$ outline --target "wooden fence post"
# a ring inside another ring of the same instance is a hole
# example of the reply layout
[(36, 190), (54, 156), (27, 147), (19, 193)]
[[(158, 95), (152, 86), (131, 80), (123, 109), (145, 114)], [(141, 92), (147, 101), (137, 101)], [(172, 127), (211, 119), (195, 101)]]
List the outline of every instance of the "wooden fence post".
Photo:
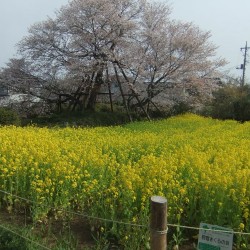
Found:
[(167, 248), (167, 199), (163, 197), (159, 196), (152, 196), (151, 199), (150, 203), (151, 209), (150, 228), (151, 232), (150, 233), (150, 242), (151, 250), (166, 250)]

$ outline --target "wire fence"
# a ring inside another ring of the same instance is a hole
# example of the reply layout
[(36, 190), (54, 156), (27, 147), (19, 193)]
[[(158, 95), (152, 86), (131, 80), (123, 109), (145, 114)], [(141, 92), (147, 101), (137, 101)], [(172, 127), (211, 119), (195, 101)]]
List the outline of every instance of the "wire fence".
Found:
[[(61, 211), (72, 215), (78, 216), (89, 219), (102, 221), (104, 222), (108, 222), (135, 227), (142, 228), (146, 228), (150, 230), (149, 225), (121, 221), (94, 216), (83, 213), (68, 210), (64, 208), (49, 206), (49, 209)], [(217, 229), (205, 228), (198, 227), (192, 226), (186, 226), (184, 225), (167, 223), (167, 227), (172, 227), (191, 230), (200, 230), (216, 232), (225, 233), (233, 233), (231, 234), (246, 236), (250, 236), (250, 233), (246, 232), (238, 231), (233, 231)], [(10, 228), (0, 225), (0, 229), (1, 228), (22, 238), (27, 241), (40, 247), (44, 249), (51, 249), (17, 232)], [(0, 193), (4, 194), (9, 195), (16, 198), (36, 205), (41, 207), (43, 205), (42, 204), (18, 195), (0, 189)]]

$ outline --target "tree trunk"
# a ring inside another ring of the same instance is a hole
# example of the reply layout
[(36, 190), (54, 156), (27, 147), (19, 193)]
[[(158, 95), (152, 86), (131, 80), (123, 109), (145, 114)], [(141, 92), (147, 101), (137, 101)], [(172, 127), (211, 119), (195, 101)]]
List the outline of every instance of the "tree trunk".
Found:
[[(132, 87), (130, 87), (131, 90), (133, 95), (136, 99), (140, 108), (141, 108), (144, 113), (149, 121), (151, 121), (151, 119), (148, 113), (143, 106), (141, 102), (137, 93), (136, 93)], [(128, 78), (125, 73), (123, 69), (118, 65), (120, 70), (121, 70), (121, 72), (123, 76), (128, 84), (129, 86), (129, 82)]]
[(97, 96), (100, 90), (102, 84), (104, 83), (103, 78), (103, 69), (99, 69), (97, 73), (95, 78), (95, 82), (93, 87), (90, 91), (90, 93), (88, 101), (86, 108), (87, 110), (91, 110), (94, 111), (95, 109), (96, 102)]
[(132, 118), (132, 117), (129, 111), (126, 99), (124, 95), (122, 87), (118, 74), (116, 66), (113, 64), (116, 76), (117, 81), (119, 86), (120, 91), (122, 96), (123, 102), (124, 105), (129, 119), (131, 123), (133, 121)]
[(111, 110), (112, 113), (113, 111), (113, 103), (111, 89), (110, 81), (109, 76), (108, 67), (106, 70), (107, 83), (108, 85), (109, 98)]

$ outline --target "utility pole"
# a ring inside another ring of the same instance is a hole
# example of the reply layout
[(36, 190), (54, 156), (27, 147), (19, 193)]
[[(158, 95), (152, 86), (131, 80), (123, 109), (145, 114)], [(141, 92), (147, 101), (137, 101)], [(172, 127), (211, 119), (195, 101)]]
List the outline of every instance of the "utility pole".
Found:
[(244, 51), (244, 58), (243, 65), (242, 63), (240, 69), (244, 70), (243, 71), (241, 82), (241, 86), (244, 86), (245, 84), (245, 73), (247, 61), (247, 52), (249, 48), (250, 50), (250, 47), (247, 47), (247, 41), (245, 47), (244, 47), (239, 50)]

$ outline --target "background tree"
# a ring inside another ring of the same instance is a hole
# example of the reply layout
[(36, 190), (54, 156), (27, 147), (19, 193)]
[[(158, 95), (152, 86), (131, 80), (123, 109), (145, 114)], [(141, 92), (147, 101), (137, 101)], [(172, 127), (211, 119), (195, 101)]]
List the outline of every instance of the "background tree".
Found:
[[(191, 23), (184, 23), (170, 19), (170, 9), (167, 4), (156, 2), (152, 3), (142, 0), (74, 0), (59, 10), (54, 19), (50, 18), (43, 22), (35, 24), (30, 28), (29, 33), (19, 44), (19, 51), (29, 76), (35, 79), (34, 84), (39, 86), (39, 96), (45, 100), (61, 104), (68, 101), (68, 108), (72, 110), (77, 108), (95, 110), (96, 98), (102, 86), (111, 82), (118, 84), (124, 105), (128, 113), (131, 106), (137, 106), (149, 118), (149, 111), (151, 107), (156, 107), (154, 101), (161, 92), (165, 90), (170, 82), (179, 83), (190, 77), (215, 77), (218, 68), (225, 64), (225, 60), (215, 58), (216, 47), (209, 40), (211, 36), (210, 32), (204, 32)], [(17, 77), (13, 72), (13, 64), (9, 64), (2, 72), (6, 84), (13, 85), (13, 79)], [(19, 75), (15, 84), (25, 85), (24, 75)], [(11, 75), (7, 80), (5, 72)]]

